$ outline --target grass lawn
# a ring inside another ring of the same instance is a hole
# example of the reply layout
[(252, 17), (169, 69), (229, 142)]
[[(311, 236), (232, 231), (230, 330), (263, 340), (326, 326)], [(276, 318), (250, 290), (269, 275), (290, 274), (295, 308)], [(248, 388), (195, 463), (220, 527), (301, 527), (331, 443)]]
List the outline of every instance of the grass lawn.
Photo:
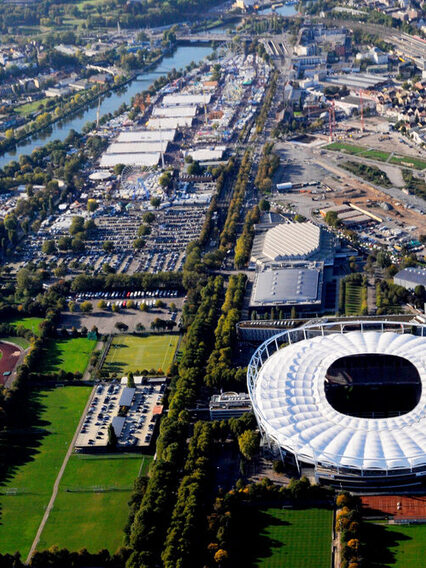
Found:
[(369, 555), (371, 562), (370, 564), (372, 568), (408, 568), (420, 566), (426, 550), (426, 525), (390, 525), (371, 523), (366, 523), (368, 532), (367, 535), (367, 541), (371, 548)]
[(341, 151), (350, 154), (359, 154), (364, 152), (368, 149), (366, 147), (340, 142), (333, 142), (325, 147), (326, 150)]
[[(75, 455), (71, 457), (64, 474), (54, 507), (41, 537), (39, 548), (47, 548), (54, 545), (76, 551), (84, 547), (91, 552), (97, 552), (105, 547), (112, 553), (123, 544), (123, 532), (128, 516), (128, 504), (132, 491), (134, 481), (138, 475), (147, 473), (153, 457), (136, 454), (116, 454), (93, 456)], [(101, 487), (105, 491), (98, 491)]]
[(390, 154), (389, 152), (382, 151), (372, 149), (374, 150), (369, 150), (365, 153), (362, 155), (368, 158), (374, 160), (385, 161), (389, 158)]
[(14, 337), (8, 337), (0, 338), (0, 341), (6, 341), (13, 344), (17, 345), (23, 349), (25, 349), (24, 350), (28, 348), (30, 344), (29, 341), (22, 337), (16, 337), (12, 336)]
[(142, 337), (128, 335), (116, 336), (113, 341), (107, 356), (103, 369), (111, 373), (116, 373), (119, 375), (123, 375), (131, 371), (141, 370), (162, 369), (165, 373), (172, 362), (173, 358), (178, 343), (179, 335), (153, 335)]
[(46, 356), (43, 364), (42, 371), (47, 372), (57, 372), (61, 370), (74, 373), (79, 372), (83, 374), (89, 362), (91, 354), (95, 346), (97, 341), (83, 337), (84, 338), (75, 338), (60, 340), (50, 340), (49, 343)]
[(358, 315), (361, 313), (362, 293), (362, 286), (354, 282), (346, 282), (345, 287), (345, 315)]
[(407, 156), (393, 156), (390, 161), (390, 163), (398, 164), (404, 166), (422, 170), (426, 168), (426, 161), (415, 157)]
[(54, 482), (64, 458), (66, 451), (74, 433), (90, 392), (90, 387), (72, 387), (35, 391), (30, 405), (31, 409), (33, 426), (27, 430), (10, 434), (8, 442), (9, 475), (0, 485), (0, 553), (14, 553), (19, 550), (25, 558), (29, 550), (51, 495)]
[(46, 103), (46, 102), (51, 99), (47, 98), (43, 98), (43, 99), (38, 100), (24, 104), (15, 108), (16, 112), (20, 114), (21, 115), (26, 115), (38, 110), (41, 105)]
[(331, 543), (332, 511), (324, 509), (285, 510), (277, 508), (269, 508), (262, 511), (262, 528), (260, 534), (261, 547), (256, 556), (255, 566), (261, 568), (329, 568), (331, 561)]
[(40, 327), (39, 329), (40, 324), (44, 319), (40, 317), (24, 317), (22, 318), (18, 317), (7, 319), (6, 318), (5, 322), (17, 327), (21, 326), (26, 329), (30, 329), (33, 333), (33, 334), (38, 336), (40, 333)]

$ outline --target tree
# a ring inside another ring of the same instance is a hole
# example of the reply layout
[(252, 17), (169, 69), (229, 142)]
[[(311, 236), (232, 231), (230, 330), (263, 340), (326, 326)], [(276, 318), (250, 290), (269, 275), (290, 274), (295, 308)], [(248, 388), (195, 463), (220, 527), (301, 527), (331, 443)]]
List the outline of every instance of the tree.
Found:
[[(165, 171), (159, 178), (158, 182), (160, 186), (166, 189), (170, 188), (172, 184), (172, 175), (170, 171)], [(154, 207), (156, 205), (152, 204), (152, 200), (151, 201), (151, 203)], [(152, 199), (156, 199), (157, 198), (152, 198)]]
[(94, 199), (89, 199), (87, 202), (87, 209), (89, 212), (93, 212), (98, 208), (98, 204), (96, 200)]
[(84, 218), (80, 216), (76, 216), (72, 218), (72, 220), (71, 225), (69, 231), (71, 235), (74, 235), (78, 233), (82, 233), (84, 230)]
[(54, 240), (47, 240), (43, 242), (42, 248), (42, 252), (47, 255), (51, 255), (56, 253), (56, 246)]
[(333, 227), (337, 227), (339, 223), (338, 216), (336, 211), (328, 211), (325, 216), (325, 220), (327, 224)]
[(228, 558), (228, 553), (227, 551), (223, 549), (218, 549), (220, 550), (217, 550), (214, 556), (214, 559), (216, 563), (220, 565), (221, 564), (225, 562)]
[(70, 250), (72, 241), (71, 237), (65, 236), (63, 236), (58, 239), (58, 246), (59, 250), (63, 251)]
[(151, 227), (148, 225), (144, 225), (144, 224), (140, 226), (138, 230), (138, 236), (140, 237), (149, 235), (151, 232)]
[(130, 372), (128, 373), (127, 382), (127, 387), (131, 388), (135, 388), (135, 385), (134, 376), (132, 372)]
[(150, 224), (155, 220), (155, 216), (152, 212), (148, 211), (143, 214), (142, 218), (145, 224), (146, 223)]
[(105, 240), (102, 246), (103, 248), (106, 252), (112, 252), (114, 248), (114, 243), (110, 240), (106, 240), (106, 242)]
[(105, 300), (100, 300), (97, 305), (98, 308), (100, 309), (104, 309), (106, 308), (106, 304)]
[(73, 239), (72, 238), (71, 246), (72, 250), (77, 253), (77, 252), (81, 252), (84, 251), (85, 247), (84, 241), (81, 238), (77, 237)]
[(138, 250), (142, 249), (145, 245), (146, 243), (144, 239), (140, 238), (136, 238), (133, 242), (133, 248), (137, 250)]
[(266, 212), (270, 210), (270, 203), (268, 200), (263, 198), (263, 199), (260, 200), (259, 205), (260, 210), (264, 211)]
[(80, 303), (80, 308), (83, 313), (89, 313), (93, 310), (93, 306), (91, 302), (87, 301)]
[(115, 323), (115, 328), (116, 328), (121, 332), (127, 331), (128, 329), (128, 325), (123, 322), (119, 321)]
[(251, 460), (257, 454), (259, 445), (259, 435), (257, 431), (251, 430), (247, 430), (241, 434), (238, 439), (238, 443), (240, 451), (247, 460)]
[(76, 302), (75, 302), (71, 300), (71, 301), (68, 302), (68, 308), (71, 313), (75, 312), (76, 310), (76, 306), (77, 306)]
[(161, 202), (161, 198), (159, 197), (151, 197), (150, 202), (150, 203), (154, 208), (158, 208), (160, 206)]
[(107, 442), (107, 447), (110, 449), (115, 449), (117, 445), (118, 440), (114, 429), (111, 423), (110, 425), (109, 423), (107, 437), (108, 435)]

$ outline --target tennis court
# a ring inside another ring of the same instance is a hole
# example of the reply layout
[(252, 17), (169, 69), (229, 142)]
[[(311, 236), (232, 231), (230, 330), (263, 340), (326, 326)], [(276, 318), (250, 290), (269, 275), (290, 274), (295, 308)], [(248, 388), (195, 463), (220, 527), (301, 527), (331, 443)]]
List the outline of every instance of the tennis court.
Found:
[(158, 334), (143, 337), (130, 335), (118, 336), (114, 338), (109, 350), (103, 369), (112, 374), (124, 375), (128, 372), (144, 372), (144, 374), (149, 374), (153, 371), (157, 372), (160, 370), (166, 373), (172, 362), (179, 339), (178, 335), (163, 334), (163, 335)]

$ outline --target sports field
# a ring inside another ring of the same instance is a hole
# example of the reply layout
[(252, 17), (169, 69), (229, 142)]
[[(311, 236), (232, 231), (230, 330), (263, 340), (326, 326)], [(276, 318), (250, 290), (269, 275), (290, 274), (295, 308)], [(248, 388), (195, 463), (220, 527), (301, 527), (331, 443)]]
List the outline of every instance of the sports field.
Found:
[(6, 319), (6, 323), (13, 325), (15, 327), (22, 327), (25, 329), (30, 329), (35, 335), (39, 335), (40, 331), (40, 324), (44, 319), (40, 317), (24, 317), (22, 318), (16, 317), (14, 318)]
[(260, 534), (260, 539), (262, 543), (260, 554), (257, 555), (255, 565), (260, 568), (329, 568), (331, 563), (332, 510), (323, 509), (306, 509), (300, 510), (273, 508), (269, 508), (262, 511), (262, 528)]
[(8, 451), (5, 456), (9, 459), (9, 475), (0, 485), (0, 553), (14, 553), (19, 550), (25, 558), (30, 548), (52, 492), (52, 488), (70, 442), (72, 438), (90, 392), (90, 387), (72, 387), (35, 391), (30, 407), (33, 413), (32, 422), (33, 426), (27, 430), (14, 432), (8, 439)]
[(370, 561), (370, 565), (375, 568), (409, 568), (423, 566), (424, 562), (420, 559), (424, 558), (426, 547), (426, 524), (412, 525), (391, 525), (375, 523), (366, 523), (366, 538), (369, 545), (368, 557)]
[(173, 358), (178, 343), (179, 335), (153, 335), (142, 337), (128, 335), (118, 336), (114, 338), (108, 353), (103, 369), (110, 373), (116, 373), (119, 375), (124, 375), (128, 372), (158, 370), (166, 372), (172, 362)]
[(83, 374), (89, 362), (91, 354), (96, 344), (96, 340), (84, 338), (75, 338), (60, 340), (49, 340), (47, 351), (43, 363), (42, 372), (57, 372), (61, 370), (75, 373), (79, 372)]
[(353, 282), (345, 282), (345, 315), (357, 315), (361, 314), (362, 294), (362, 287), (359, 283)]
[(124, 529), (129, 512), (128, 505), (131, 495), (134, 481), (139, 474), (147, 474), (153, 456), (143, 456), (139, 454), (96, 455), (73, 455), (67, 465), (53, 509), (41, 537), (39, 548), (46, 548), (55, 545), (73, 550), (79, 550), (84, 547), (91, 552), (97, 552), (102, 549), (107, 549), (112, 553), (123, 544)]

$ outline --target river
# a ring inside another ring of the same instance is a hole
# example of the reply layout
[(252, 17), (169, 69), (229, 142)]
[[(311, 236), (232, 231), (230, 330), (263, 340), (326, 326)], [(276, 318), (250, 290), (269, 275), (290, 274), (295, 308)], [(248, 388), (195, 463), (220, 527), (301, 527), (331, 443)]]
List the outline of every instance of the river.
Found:
[[(129, 103), (134, 95), (146, 89), (160, 76), (165, 75), (173, 69), (180, 69), (185, 67), (193, 61), (198, 62), (211, 53), (212, 47), (195, 45), (191, 46), (179, 46), (172, 55), (164, 57), (160, 63), (153, 69), (140, 75), (130, 83), (118, 91), (111, 91), (101, 99), (100, 112), (101, 116), (108, 113), (113, 113), (123, 103)], [(90, 106), (74, 114), (67, 119), (56, 123), (24, 141), (15, 149), (5, 153), (0, 159), (0, 168), (13, 160), (18, 160), (21, 155), (28, 155), (36, 148), (56, 139), (63, 141), (67, 136), (70, 130), (81, 131), (85, 123), (96, 120), (98, 100)]]

